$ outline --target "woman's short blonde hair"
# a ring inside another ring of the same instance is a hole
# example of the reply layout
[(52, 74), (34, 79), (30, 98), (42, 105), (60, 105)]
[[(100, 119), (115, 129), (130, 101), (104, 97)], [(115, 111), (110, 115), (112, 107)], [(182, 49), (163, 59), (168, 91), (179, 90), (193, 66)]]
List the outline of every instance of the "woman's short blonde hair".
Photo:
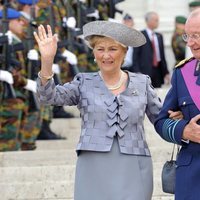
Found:
[(111, 38), (104, 36), (96, 35), (94, 35), (90, 37), (88, 41), (91, 48), (94, 49), (95, 45), (99, 42), (105, 39), (106, 38), (108, 38), (112, 40), (123, 47), (123, 48), (127, 49), (127, 47), (126, 46)]

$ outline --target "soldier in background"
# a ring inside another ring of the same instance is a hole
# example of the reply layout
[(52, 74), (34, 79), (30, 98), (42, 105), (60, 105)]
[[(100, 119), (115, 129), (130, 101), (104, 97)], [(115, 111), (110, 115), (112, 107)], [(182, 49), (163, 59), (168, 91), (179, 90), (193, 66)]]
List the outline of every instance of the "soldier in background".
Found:
[(116, 4), (121, 2), (125, 0), (94, 0), (94, 4), (97, 9), (99, 12), (99, 19), (102, 20), (109, 20), (110, 18), (114, 19), (115, 17), (116, 12), (121, 13), (119, 14), (123, 14), (123, 11), (119, 10), (116, 6)]
[(196, 9), (200, 7), (200, 0), (195, 0), (197, 1), (193, 1), (189, 2), (189, 11), (191, 12)]
[(10, 41), (10, 45), (15, 45), (22, 46), (20, 50), (13, 52), (13, 56), (19, 63), (19, 67), (13, 67), (12, 72), (14, 79), (14, 86), (17, 97), (23, 100), (26, 106), (26, 110), (22, 118), (22, 122), (20, 127), (20, 131), (21, 149), (24, 150), (32, 150), (36, 148), (35, 141), (40, 130), (41, 125), (40, 120), (40, 113), (39, 108), (37, 109), (33, 108), (32, 104), (35, 96), (36, 100), (36, 85), (34, 79), (33, 81), (29, 75), (33, 70), (28, 68), (28, 60), (32, 59), (24, 47), (22, 42), (25, 38), (24, 31), (24, 25), (25, 27), (24, 19), (20, 12), (20, 19), (14, 19), (9, 21), (9, 33), (8, 31)]
[[(37, 139), (47, 140), (50, 139), (64, 139), (60, 136), (55, 134), (50, 128), (50, 124), (52, 116), (52, 110), (51, 106), (44, 106), (42, 105), (40, 106), (39, 117), (37, 121), (37, 126), (40, 127), (39, 132), (37, 135)], [(28, 33), (29, 33), (30, 30), (28, 30), (30, 25), (33, 26), (37, 25), (36, 24), (36, 20), (39, 15), (39, 8), (38, 1), (34, 0), (34, 6), (32, 3), (33, 1), (31, 0), (17, 0), (18, 4), (18, 9), (19, 9), (23, 16), (25, 16), (28, 22), (29, 26), (27, 27), (25, 32)], [(34, 29), (34, 26), (32, 31), (31, 29), (31, 35), (26, 34), (26, 37), (24, 42), (26, 45), (24, 46), (28, 47), (29, 52), (29, 56), (32, 57), (31, 54), (33, 50), (34, 49), (30, 49), (29, 44), (30, 40), (32, 40), (33, 45), (31, 48), (35, 48), (34, 50), (38, 48), (34, 45), (35, 41), (32, 37), (33, 34), (32, 33)], [(36, 77), (39, 70), (39, 68), (38, 64), (33, 65), (34, 69), (35, 67), (35, 71), (36, 72), (32, 71), (33, 74), (32, 75), (34, 79)], [(33, 59), (32, 60), (29, 59), (31, 62)]]
[[(63, 1), (53, 0), (55, 1), (47, 0), (39, 0), (38, 4), (39, 8), (38, 15), (36, 19), (36, 23), (38, 24), (42, 24), (45, 26), (48, 24), (53, 24), (54, 29), (53, 31), (58, 35), (58, 39), (60, 42), (63, 38), (67, 37), (65, 32), (62, 27), (63, 25), (63, 19), (67, 14), (65, 6)], [(54, 133), (50, 128), (50, 124), (52, 120), (52, 118), (70, 118), (75, 117), (70, 113), (66, 112), (63, 107), (55, 106), (54, 107), (50, 106), (45, 106), (43, 107), (42, 116), (42, 127), (38, 137), (39, 140), (58, 139), (64, 139), (64, 138)], [(62, 47), (58, 49), (57, 55), (55, 60), (54, 61), (54, 72), (56, 77), (54, 78), (57, 80), (57, 84), (62, 83), (62, 82), (67, 80), (71, 80), (72, 76), (70, 75), (69, 64), (66, 59), (66, 58), (67, 57), (61, 56), (65, 49), (63, 45)]]
[[(97, 0), (86, 0), (88, 1), (81, 0), (80, 3), (82, 5), (82, 9), (77, 9), (75, 10), (80, 10), (81, 14), (79, 18), (79, 12), (76, 12), (77, 20), (77, 24), (79, 28), (83, 28), (81, 27), (86, 23), (91, 21), (100, 20), (100, 12), (99, 14), (101, 8), (100, 8)], [(94, 57), (91, 49), (86, 45), (85, 46), (85, 42), (81, 36), (79, 37), (78, 35), (77, 39), (81, 45), (82, 46), (77, 52), (78, 65), (80, 70), (80, 72), (93, 72), (98, 70), (98, 68), (96, 62), (94, 61)], [(78, 25), (81, 24), (81, 26)]]
[[(21, 148), (23, 150), (30, 150), (35, 149), (35, 144), (33, 140), (27, 142), (26, 139), (31, 137), (26, 137), (28, 133), (28, 135), (33, 133), (31, 129), (26, 132), (25, 127), (30, 125), (31, 128), (32, 124), (27, 122), (28, 108), (28, 104), (25, 96), (21, 96), (17, 92), (17, 98), (1, 98), (1, 113), (0, 118), (1, 116), (1, 134), (0, 149), (1, 151), (18, 150)], [(20, 33), (23, 32), (23, 22), (20, 18), (21, 14), (17, 11), (13, 9), (9, 8), (7, 10), (7, 18), (9, 21), (9, 27), (10, 31), (7, 32), (8, 37), (10, 45), (14, 43)], [(15, 88), (20, 87), (26, 87), (28, 82), (26, 78), (21, 74), (17, 72), (16, 66), (13, 63), (12, 65), (10, 79), (13, 78), (12, 82)], [(14, 39), (12, 36), (12, 32), (14, 29), (15, 26), (16, 34)], [(3, 13), (1, 9), (0, 13), (0, 17), (2, 20)], [(6, 82), (6, 76), (3, 76), (2, 71), (1, 74), (5, 80)], [(4, 95), (2, 91), (2, 96)], [(5, 74), (6, 75), (9, 73)]]
[[(125, 70), (130, 70), (132, 68), (133, 62), (133, 58), (134, 48), (132, 47), (128, 47), (128, 50), (124, 59), (124, 64), (123, 62), (122, 68)], [(134, 21), (133, 17), (128, 14), (126, 14), (123, 18), (122, 23), (131, 28), (134, 28)]]
[(108, 20), (109, 18), (109, 4), (108, 0), (99, 0), (97, 4), (97, 9), (99, 12), (99, 20)]
[(174, 66), (180, 62), (181, 60), (185, 59), (186, 42), (183, 40), (182, 35), (184, 33), (184, 29), (186, 20), (186, 17), (182, 16), (176, 16), (175, 21), (175, 28), (174, 32), (172, 36), (171, 44), (172, 48), (176, 61)]
[[(59, 108), (56, 115), (52, 110), (52, 107), (48, 106), (41, 106), (39, 112), (29, 112), (28, 93), (24, 88), (28, 85), (27, 68), (30, 59), (34, 57), (34, 53), (30, 54), (27, 42), (31, 39), (28, 35), (28, 27), (31, 22), (33, 26), (39, 24), (49, 24), (52, 17), (54, 18), (55, 26), (54, 30), (58, 35), (61, 44), (68, 39), (69, 31), (69, 27), (74, 34), (72, 39), (73, 49), (71, 53), (63, 54), (65, 50), (69, 50), (67, 46), (59, 48), (62, 56), (61, 60), (57, 59), (55, 64), (59, 64), (58, 77), (60, 77), (61, 82), (65, 82), (70, 80), (73, 78), (73, 74), (70, 69), (72, 58), (74, 53), (77, 58), (77, 65), (80, 71), (98, 71), (97, 66), (93, 58), (89, 52), (90, 51), (83, 41), (76, 28), (79, 28), (87, 22), (99, 19), (99, 10), (101, 13), (101, 18), (113, 16), (110, 11), (113, 10), (109, 4), (109, 1), (100, 1), (102, 0), (89, 1), (79, 0), (81, 1), (68, 0), (70, 1), (58, 0), (8, 0), (10, 6), (20, 11), (19, 21), (23, 27), (23, 33), (21, 32), (16, 38), (12, 40), (14, 46), (14, 43), (22, 42), (26, 49), (13, 53), (14, 57), (20, 61), (22, 67), (17, 70), (13, 70), (13, 75), (9, 72), (1, 73), (1, 75), (6, 73), (6, 76), (0, 76), (0, 82), (5, 82), (7, 76), (13, 78), (7, 78), (13, 80), (16, 92), (19, 98), (8, 99), (6, 100), (1, 97), (4, 95), (4, 89), (0, 83), (0, 96), (1, 100), (0, 113), (1, 113), (0, 126), (1, 133), (8, 134), (8, 130), (12, 129), (13, 137), (8, 146), (3, 139), (4, 150), (31, 149), (36, 148), (35, 141), (36, 135), (38, 139), (64, 139), (52, 132), (49, 125), (52, 118), (66, 117), (65, 118), (73, 117), (70, 113), (62, 112), (64, 108)], [(76, 25), (73, 27), (69, 26), (68, 19), (72, 17), (76, 18)], [(34, 11), (35, 19), (33, 24), (31, 13), (34, 6)], [(83, 16), (79, 16), (80, 8), (82, 8), (81, 12), (86, 13), (82, 22)], [(35, 129), (28, 123), (36, 124)], [(34, 74), (36, 74), (39, 69), (35, 68), (36, 69)], [(49, 13), (52, 8), (53, 12)], [(34, 49), (38, 49), (36, 45)], [(29, 132), (25, 130), (33, 130)], [(1, 4), (4, 2), (0, 0)], [(17, 37), (19, 41), (16, 40)], [(38, 134), (38, 129), (40, 133)]]

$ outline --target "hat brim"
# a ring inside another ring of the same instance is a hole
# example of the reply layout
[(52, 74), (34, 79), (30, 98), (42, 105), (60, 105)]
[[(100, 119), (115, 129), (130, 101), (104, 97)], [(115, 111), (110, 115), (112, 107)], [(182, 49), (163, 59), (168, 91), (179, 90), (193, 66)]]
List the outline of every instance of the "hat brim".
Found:
[(127, 46), (138, 47), (143, 45), (146, 43), (146, 39), (144, 35), (139, 31), (135, 30), (137, 29), (130, 28), (127, 26), (123, 24), (115, 22), (105, 21), (94, 21), (88, 23), (83, 26), (83, 32), (84, 38), (87, 42), (86, 43), (89, 47), (88, 41), (90, 40), (91, 36), (97, 35), (99, 36), (103, 36), (111, 38), (125, 46)]

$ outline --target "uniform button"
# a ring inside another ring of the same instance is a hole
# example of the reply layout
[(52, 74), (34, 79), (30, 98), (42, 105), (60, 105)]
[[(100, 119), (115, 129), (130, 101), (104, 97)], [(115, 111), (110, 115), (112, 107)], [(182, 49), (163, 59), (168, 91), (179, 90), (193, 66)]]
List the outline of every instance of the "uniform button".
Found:
[(183, 105), (186, 105), (186, 102), (184, 100)]

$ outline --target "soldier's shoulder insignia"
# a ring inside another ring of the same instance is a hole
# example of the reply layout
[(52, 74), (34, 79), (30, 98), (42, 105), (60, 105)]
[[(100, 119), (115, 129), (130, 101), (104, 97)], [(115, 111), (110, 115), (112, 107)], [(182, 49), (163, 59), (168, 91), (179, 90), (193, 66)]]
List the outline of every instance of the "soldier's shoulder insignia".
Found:
[(187, 63), (196, 58), (192, 57), (189, 57), (191, 58), (187, 58), (179, 62), (175, 67), (175, 68), (179, 68), (183, 66)]

